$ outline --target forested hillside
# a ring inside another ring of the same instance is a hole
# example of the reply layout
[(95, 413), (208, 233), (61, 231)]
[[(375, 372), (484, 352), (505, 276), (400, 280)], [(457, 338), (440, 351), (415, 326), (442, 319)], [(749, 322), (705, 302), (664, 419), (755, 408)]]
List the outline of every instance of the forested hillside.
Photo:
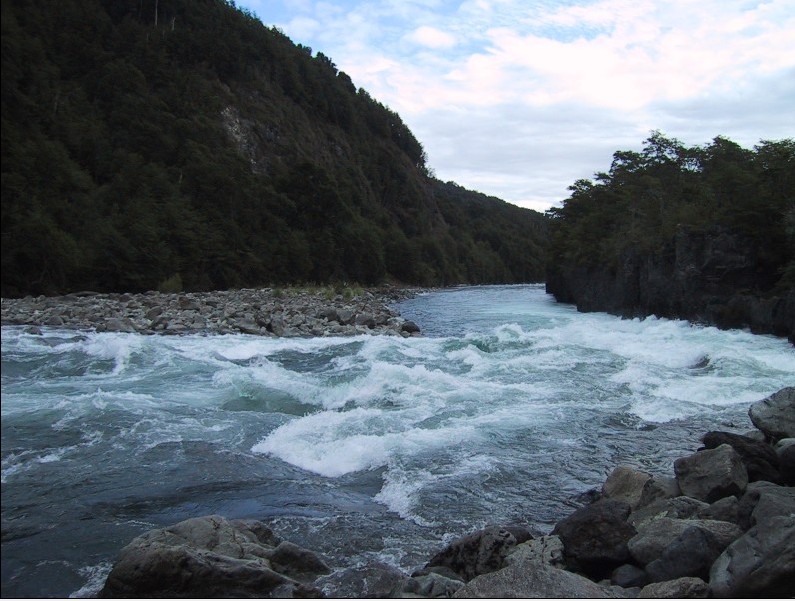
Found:
[(596, 173), (595, 181), (580, 180), (570, 187), (571, 195), (560, 208), (551, 209), (550, 248), (547, 288), (558, 300), (576, 303), (580, 309), (609, 311), (626, 315), (655, 315), (708, 321), (722, 327), (750, 327), (756, 331), (795, 336), (795, 140), (762, 141), (750, 151), (721, 136), (703, 146), (688, 147), (655, 131), (645, 142), (642, 152), (616, 151), (609, 173)]
[(397, 114), (360, 89), (322, 53), (316, 54), (223, 0), (60, 0), (56, 2), (2, 1), (2, 295), (53, 294), (79, 290), (138, 291), (153, 289), (209, 290), (282, 283), (353, 281), (368, 284), (391, 280), (415, 284), (542, 281), (547, 217), (432, 178), (423, 148)]

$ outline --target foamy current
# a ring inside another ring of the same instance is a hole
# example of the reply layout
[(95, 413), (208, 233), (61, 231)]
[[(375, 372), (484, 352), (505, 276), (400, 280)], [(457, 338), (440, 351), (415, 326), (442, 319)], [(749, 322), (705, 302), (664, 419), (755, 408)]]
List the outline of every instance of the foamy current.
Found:
[(120, 548), (143, 531), (190, 517), (212, 513), (265, 520), (279, 535), (324, 554), (332, 566), (342, 568), (377, 560), (410, 570), (423, 564), (444, 542), (488, 523), (521, 523), (545, 531), (571, 510), (575, 496), (599, 485), (615, 465), (624, 464), (671, 476), (673, 459), (699, 448), (699, 437), (708, 430), (748, 431), (747, 405), (795, 382), (795, 350), (786, 340), (662, 319), (624, 320), (603, 314), (578, 314), (571, 306), (557, 304), (538, 286), (464, 288), (431, 293), (397, 305), (403, 316), (421, 324), (423, 338), (384, 337), (277, 339), (241, 335), (164, 337), (43, 328), (43, 335), (26, 334), (23, 327), (2, 327), (2, 596), (96, 596)]

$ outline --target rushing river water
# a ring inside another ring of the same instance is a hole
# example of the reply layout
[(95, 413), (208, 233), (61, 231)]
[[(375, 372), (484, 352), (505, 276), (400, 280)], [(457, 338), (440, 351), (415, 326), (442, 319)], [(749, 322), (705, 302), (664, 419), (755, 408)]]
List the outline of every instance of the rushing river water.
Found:
[(151, 528), (209, 513), (265, 520), (280, 536), (321, 553), (333, 567), (347, 567), (380, 561), (409, 570), (420, 566), (447, 541), (490, 523), (520, 523), (545, 532), (572, 510), (575, 496), (600, 485), (615, 465), (624, 464), (671, 476), (673, 459), (698, 449), (700, 436), (711, 428), (742, 432), (750, 428), (748, 405), (795, 381), (795, 349), (784, 339), (655, 319), (623, 320), (603, 314), (581, 314), (546, 295), (542, 286), (460, 288), (426, 294), (397, 305), (403, 316), (419, 323), (425, 335), (419, 338), (382, 337), (278, 339), (240, 335), (171, 337), (45, 329), (43, 335), (26, 334), (23, 327), (2, 327), (2, 596), (96, 596), (119, 550), (135, 536)]

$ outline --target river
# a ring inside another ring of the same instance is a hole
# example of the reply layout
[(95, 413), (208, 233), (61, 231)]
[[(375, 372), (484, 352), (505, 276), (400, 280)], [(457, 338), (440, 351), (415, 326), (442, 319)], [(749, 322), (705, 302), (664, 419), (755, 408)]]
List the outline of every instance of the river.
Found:
[(545, 533), (577, 504), (577, 496), (598, 486), (619, 463), (670, 476), (674, 459), (697, 450), (700, 436), (712, 428), (741, 433), (751, 428), (747, 406), (787, 385), (795, 385), (795, 349), (784, 339), (655, 318), (624, 320), (601, 313), (580, 314), (571, 305), (557, 304), (540, 285), (459, 288), (427, 293), (396, 305), (401, 314), (421, 325), (423, 337), (362, 336), (351, 338), (272, 339), (245, 335), (150, 336), (43, 328), (43, 335), (28, 334), (22, 326), (2, 327), (2, 597), (96, 597), (120, 548), (143, 531), (208, 513), (264, 520), (283, 538), (319, 552), (336, 569), (379, 561), (412, 571), (453, 538), (488, 524), (523, 524)]

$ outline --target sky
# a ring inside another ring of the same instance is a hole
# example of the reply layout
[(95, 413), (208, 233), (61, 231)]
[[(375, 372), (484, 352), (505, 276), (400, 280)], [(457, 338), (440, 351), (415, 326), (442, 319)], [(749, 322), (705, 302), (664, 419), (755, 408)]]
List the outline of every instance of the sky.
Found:
[(609, 170), (615, 150), (639, 150), (654, 129), (687, 145), (704, 145), (721, 135), (749, 149), (763, 140), (795, 139), (795, 0), (238, 0), (237, 5), (251, 11), (266, 25), (279, 27), (293, 42), (323, 53), (373, 97), (398, 113), (426, 150), (429, 166), (438, 178), (539, 211), (561, 204), (575, 180)]

